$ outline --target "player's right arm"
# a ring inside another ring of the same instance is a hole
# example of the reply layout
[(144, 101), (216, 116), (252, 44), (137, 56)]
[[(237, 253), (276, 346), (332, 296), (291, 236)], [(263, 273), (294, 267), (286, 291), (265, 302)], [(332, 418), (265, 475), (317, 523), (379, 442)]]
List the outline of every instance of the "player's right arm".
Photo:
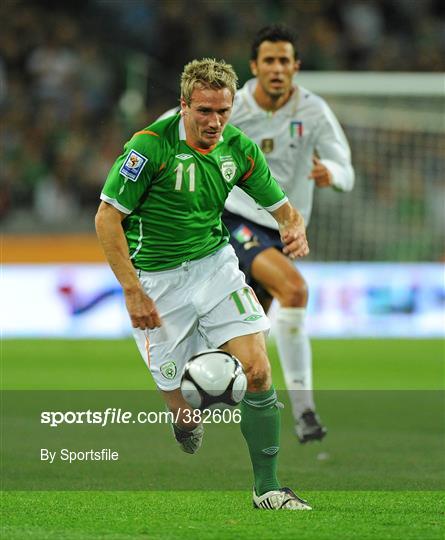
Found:
[(137, 207), (149, 188), (156, 169), (156, 159), (150, 159), (149, 154), (156, 155), (156, 143), (157, 135), (149, 131), (143, 131), (133, 137), (125, 146), (125, 151), (116, 161), (110, 171), (101, 194), (102, 201), (97, 212), (95, 221), (98, 238), (110, 266), (122, 286), (127, 307), (133, 327), (143, 330), (160, 326), (161, 322), (159, 315), (153, 301), (146, 295), (139, 281), (134, 267), (131, 261), (127, 242), (121, 222), (132, 213)]
[(127, 308), (133, 327), (143, 330), (161, 326), (161, 321), (155, 305), (152, 299), (146, 295), (140, 283), (130, 259), (127, 243), (122, 226), (122, 221), (127, 216), (112, 205), (102, 201), (96, 215), (95, 222), (97, 235), (107, 260), (123, 289)]

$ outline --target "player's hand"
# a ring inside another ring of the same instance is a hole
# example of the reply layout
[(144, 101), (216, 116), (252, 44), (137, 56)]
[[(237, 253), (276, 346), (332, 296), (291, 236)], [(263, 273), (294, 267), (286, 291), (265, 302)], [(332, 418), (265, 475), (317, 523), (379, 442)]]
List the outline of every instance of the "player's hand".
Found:
[(309, 252), (308, 241), (307, 243), (304, 220), (301, 214), (287, 201), (275, 210), (271, 211), (272, 215), (278, 223), (280, 236), (284, 246), (283, 253), (293, 259), (306, 256)]
[(320, 160), (314, 155), (313, 160), (313, 167), (311, 173), (308, 178), (313, 180), (317, 187), (328, 187), (333, 185), (333, 179), (332, 174), (326, 166), (322, 164)]
[(305, 256), (309, 254), (309, 248), (305, 232), (305, 227), (303, 222), (299, 222), (287, 227), (280, 231), (282, 241), (284, 245), (283, 249), (283, 253), (293, 259)]
[(134, 328), (138, 328), (142, 330), (151, 329), (162, 326), (162, 322), (154, 302), (149, 296), (147, 296), (143, 290), (139, 288), (135, 290), (125, 292), (125, 296), (126, 306), (129, 313), (132, 325)]

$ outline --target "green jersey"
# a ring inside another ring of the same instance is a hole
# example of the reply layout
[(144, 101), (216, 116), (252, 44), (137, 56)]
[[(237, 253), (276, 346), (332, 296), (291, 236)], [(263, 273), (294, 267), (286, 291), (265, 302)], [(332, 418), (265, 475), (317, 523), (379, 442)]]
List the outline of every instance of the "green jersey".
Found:
[(183, 120), (179, 114), (155, 123), (134, 135), (124, 148), (124, 152), (116, 161), (110, 171), (100, 198), (129, 216), (122, 221), (129, 248), (130, 258), (136, 268), (148, 271), (159, 271), (177, 267), (186, 261), (199, 259), (215, 252), (228, 242), (229, 233), (220, 220), (226, 198), (234, 186), (238, 186), (255, 199), (259, 205), (269, 210), (275, 210), (287, 200), (285, 195), (271, 174), (260, 149), (236, 127), (227, 125), (218, 144), (210, 151), (199, 150), (187, 145)]

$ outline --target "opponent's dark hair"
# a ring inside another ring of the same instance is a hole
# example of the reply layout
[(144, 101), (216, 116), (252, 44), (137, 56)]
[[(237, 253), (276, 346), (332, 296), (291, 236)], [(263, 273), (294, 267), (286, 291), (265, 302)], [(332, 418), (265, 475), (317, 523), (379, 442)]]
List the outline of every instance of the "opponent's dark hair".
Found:
[(256, 60), (258, 56), (258, 50), (263, 41), (278, 42), (282, 41), (291, 43), (294, 49), (295, 59), (298, 59), (297, 44), (297, 35), (288, 27), (282, 24), (273, 24), (262, 28), (258, 31), (251, 45), (251, 60)]

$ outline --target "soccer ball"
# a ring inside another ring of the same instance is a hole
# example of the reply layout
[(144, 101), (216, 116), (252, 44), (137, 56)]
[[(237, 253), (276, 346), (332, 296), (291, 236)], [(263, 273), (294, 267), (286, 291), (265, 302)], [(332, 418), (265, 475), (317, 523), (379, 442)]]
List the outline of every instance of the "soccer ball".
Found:
[(247, 380), (241, 364), (234, 356), (221, 350), (216, 349), (202, 352), (195, 355), (186, 363), (181, 381), (181, 392), (187, 403), (194, 409), (205, 409), (215, 404), (237, 405), (243, 398), (247, 387)]

